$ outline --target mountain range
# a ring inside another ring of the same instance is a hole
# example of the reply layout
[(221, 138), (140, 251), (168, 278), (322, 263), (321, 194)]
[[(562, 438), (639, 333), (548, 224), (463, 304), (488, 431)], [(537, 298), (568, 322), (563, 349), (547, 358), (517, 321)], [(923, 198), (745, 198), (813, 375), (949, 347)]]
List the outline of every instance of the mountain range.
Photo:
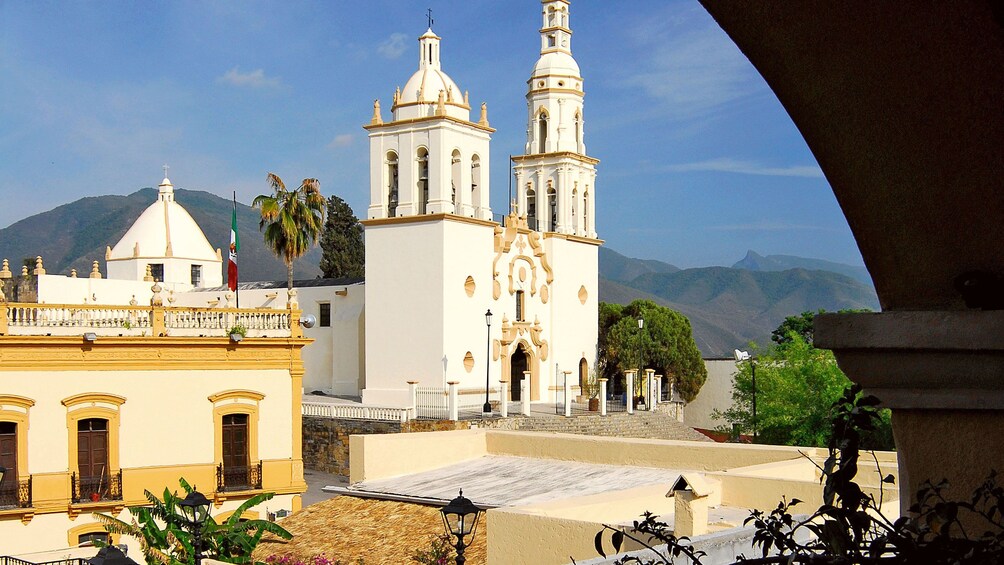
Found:
[[(727, 356), (752, 341), (767, 344), (770, 333), (787, 316), (808, 310), (879, 309), (878, 301), (867, 272), (863, 267), (784, 255), (760, 256), (751, 250), (731, 267), (680, 268), (661, 261), (626, 257), (604, 246), (599, 249), (599, 299), (606, 302), (627, 303), (636, 299), (648, 299), (681, 312), (690, 319), (698, 347), (706, 357)], [(0, 258), (10, 259), (12, 270), (19, 270), (23, 260), (41, 255), (49, 273), (68, 273), (72, 267), (85, 277), (95, 259), (103, 265), (106, 246), (114, 245), (142, 212), (158, 197), (156, 188), (144, 188), (129, 195), (88, 197), (17, 222), (0, 231)], [(237, 203), (240, 244), (240, 271), (242, 280), (285, 280), (286, 266), (267, 249), (258, 230), (259, 213), (251, 207)], [(209, 193), (175, 188), (176, 198), (199, 224), (212, 246), (224, 249), (229, 245), (231, 201)], [(320, 248), (316, 247), (294, 263), (294, 277), (301, 279), (319, 277)]]

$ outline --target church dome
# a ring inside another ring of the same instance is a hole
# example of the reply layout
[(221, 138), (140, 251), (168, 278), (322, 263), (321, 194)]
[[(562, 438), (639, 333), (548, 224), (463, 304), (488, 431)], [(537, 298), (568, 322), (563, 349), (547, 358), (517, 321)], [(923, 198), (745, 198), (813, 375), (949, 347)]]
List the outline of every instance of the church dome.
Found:
[(443, 99), (443, 110), (445, 115), (468, 121), (470, 117), (469, 107), (465, 95), (458, 85), (441, 69), (440, 56), (440, 38), (430, 29), (419, 37), (420, 55), (419, 68), (409, 79), (395, 97), (393, 109), (395, 120), (427, 117), (437, 115), (441, 94)]
[(111, 260), (129, 259), (138, 257), (149, 258), (162, 258), (173, 257), (199, 261), (221, 261), (193, 217), (180, 205), (174, 201), (173, 184), (165, 177), (159, 187), (158, 200), (149, 206), (137, 219), (113, 248), (106, 259)]
[(534, 67), (531, 76), (535, 78), (550, 75), (560, 75), (576, 77), (580, 77), (580, 70), (578, 65), (574, 58), (569, 54), (564, 52), (556, 51), (543, 54), (538, 60)]

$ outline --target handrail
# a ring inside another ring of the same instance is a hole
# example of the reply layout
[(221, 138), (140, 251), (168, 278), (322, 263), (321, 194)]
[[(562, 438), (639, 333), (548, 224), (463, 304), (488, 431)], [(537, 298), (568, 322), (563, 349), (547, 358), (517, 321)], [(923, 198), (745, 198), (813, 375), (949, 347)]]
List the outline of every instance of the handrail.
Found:
[(186, 335), (191, 336), (225, 336), (236, 326), (241, 326), (250, 337), (292, 337), (299, 315), (299, 310), (263, 308), (222, 308), (155, 306), (134, 306), (79, 304), (59, 304), (0, 302), (0, 335), (76, 335), (92, 332), (98, 335), (145, 336)]
[(346, 419), (407, 422), (410, 418), (411, 409), (407, 408), (370, 406), (349, 404), (332, 404), (303, 402), (302, 407), (302, 415), (306, 416), (333, 419)]

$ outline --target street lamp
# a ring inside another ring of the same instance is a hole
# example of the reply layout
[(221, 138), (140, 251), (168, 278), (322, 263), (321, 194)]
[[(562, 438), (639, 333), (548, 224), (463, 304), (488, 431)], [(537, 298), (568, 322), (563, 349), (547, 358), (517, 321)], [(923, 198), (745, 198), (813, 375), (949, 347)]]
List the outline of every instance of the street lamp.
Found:
[[(463, 554), (465, 548), (469, 546), (473, 541), (476, 531), (478, 520), (483, 511), (472, 503), (469, 499), (463, 496), (461, 488), (460, 495), (441, 508), (444, 524), (447, 534), (456, 538), (455, 548), (457, 553), (456, 565), (464, 565), (466, 560)], [(465, 540), (469, 535), (469, 539)]]
[[(637, 372), (635, 376), (635, 397), (643, 397), (641, 389), (642, 377), (644, 362), (644, 355), (642, 352), (642, 331), (644, 327), (644, 319), (640, 316), (637, 321), (639, 331), (638, 336), (638, 342), (637, 349), (639, 356)], [(631, 398), (631, 402), (635, 401)]]
[(120, 548), (114, 545), (107, 545), (101, 548), (95, 556), (85, 561), (89, 565), (138, 565), (137, 562), (128, 557)]
[(201, 529), (203, 522), (208, 518), (210, 502), (202, 493), (194, 489), (178, 504), (188, 525), (192, 529), (193, 539), (194, 561), (195, 565), (201, 565), (202, 559)]
[(755, 359), (749, 352), (737, 349), (735, 349), (734, 352), (735, 360), (738, 362), (745, 360), (750, 361), (752, 380), (752, 416), (753, 438), (755, 443), (757, 436), (757, 403), (756, 396), (757, 392), (756, 388), (755, 363)]
[[(485, 312), (485, 318), (487, 329), (486, 371), (486, 398), (485, 403), (483, 406), (483, 414), (487, 415), (492, 412), (492, 408), (489, 399), (490, 367), (490, 359), (491, 343), (490, 332), (492, 317), (492, 313), (490, 309)], [(504, 402), (506, 399), (500, 399)]]

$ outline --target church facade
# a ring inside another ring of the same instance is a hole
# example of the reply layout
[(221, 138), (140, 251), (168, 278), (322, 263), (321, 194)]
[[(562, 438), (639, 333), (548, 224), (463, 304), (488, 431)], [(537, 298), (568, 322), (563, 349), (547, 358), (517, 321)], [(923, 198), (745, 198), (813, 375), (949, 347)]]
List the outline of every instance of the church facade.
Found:
[(520, 400), (522, 380), (528, 375), (530, 400), (548, 400), (564, 378), (585, 379), (594, 364), (597, 337), (598, 247), (592, 211), (597, 160), (586, 155), (583, 140), (583, 80), (570, 50), (569, 3), (564, 0), (543, 1), (540, 56), (531, 74), (527, 96), (528, 120), (525, 154), (514, 158), (517, 198), (506, 216), (492, 216), (488, 168), (491, 129), (484, 103), (475, 122), (471, 119), (470, 97), (441, 69), (441, 39), (430, 29), (419, 38), (419, 69), (394, 93), (391, 120), (384, 122), (378, 100), (368, 129), (370, 145), (370, 203), (364, 223), (366, 230), (365, 334), (366, 374), (363, 402), (381, 405), (406, 405), (408, 380), (435, 387), (454, 382), (467, 389), (508, 380), (511, 400)]

